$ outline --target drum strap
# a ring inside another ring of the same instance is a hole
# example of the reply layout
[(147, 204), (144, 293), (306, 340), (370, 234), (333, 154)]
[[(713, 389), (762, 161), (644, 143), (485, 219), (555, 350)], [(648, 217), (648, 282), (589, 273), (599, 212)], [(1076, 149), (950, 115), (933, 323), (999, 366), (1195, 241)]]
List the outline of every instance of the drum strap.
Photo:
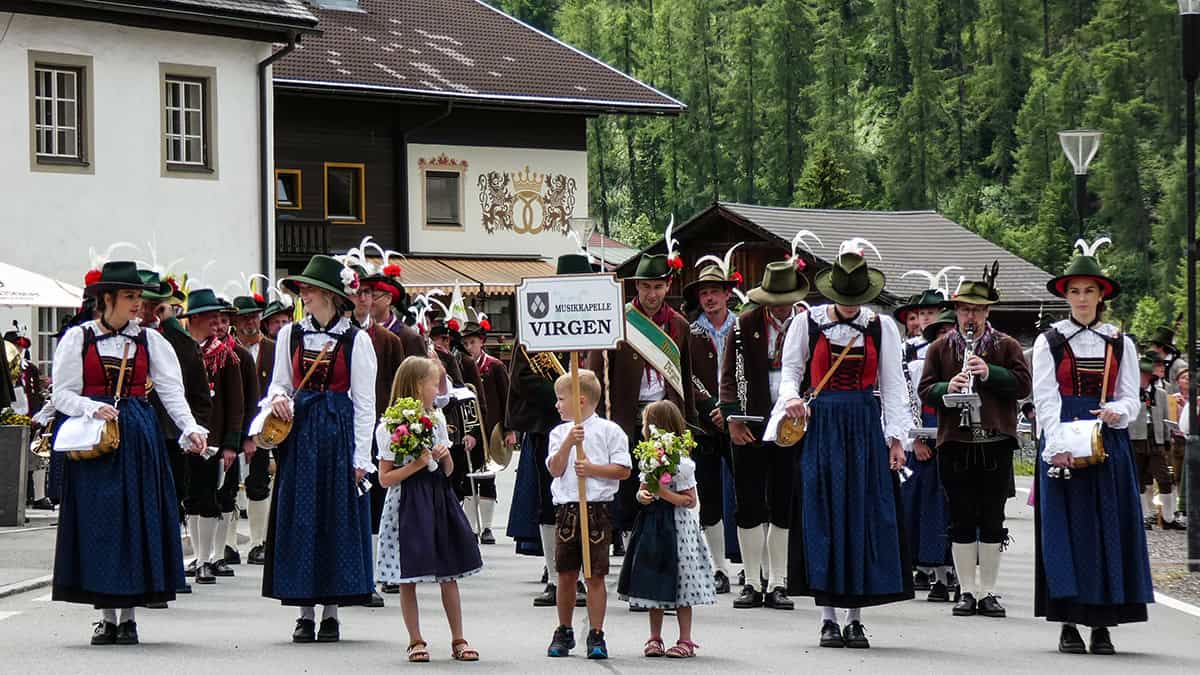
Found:
[(333, 342), (327, 342), (322, 348), (318, 355), (308, 369), (300, 382), (296, 388), (297, 391), (302, 390), (308, 381), (329, 352)]
[(1102, 384), (1102, 389), (1100, 399), (1101, 406), (1107, 401), (1110, 371), (1112, 359), (1112, 344), (1106, 341), (1105, 355)]
[(129, 354), (130, 342), (127, 341), (124, 346), (123, 351), (114, 398), (114, 407), (117, 407), (122, 397), (123, 385)]
[(854, 341), (852, 338), (841, 351), (832, 365), (819, 382), (809, 397), (809, 401), (815, 399), (827, 384), (853, 347)]

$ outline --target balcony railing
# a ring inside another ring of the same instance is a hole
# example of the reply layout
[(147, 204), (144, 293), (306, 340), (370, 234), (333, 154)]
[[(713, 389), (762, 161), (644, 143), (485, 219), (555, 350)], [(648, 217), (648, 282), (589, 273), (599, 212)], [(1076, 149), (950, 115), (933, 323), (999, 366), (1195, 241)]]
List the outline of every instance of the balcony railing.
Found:
[(325, 220), (295, 218), (288, 216), (278, 216), (276, 227), (276, 257), (281, 262), (308, 260), (313, 254), (329, 254), (329, 221)]

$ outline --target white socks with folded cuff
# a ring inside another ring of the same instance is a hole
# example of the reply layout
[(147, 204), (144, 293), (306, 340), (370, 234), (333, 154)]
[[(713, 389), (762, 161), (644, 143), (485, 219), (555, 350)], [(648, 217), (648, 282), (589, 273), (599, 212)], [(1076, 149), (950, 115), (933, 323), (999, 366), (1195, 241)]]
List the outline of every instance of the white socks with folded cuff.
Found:
[(978, 544), (980, 574), (979, 575), (979, 587), (982, 596), (994, 595), (999, 573), (1002, 543), (982, 543)]
[(968, 544), (952, 543), (952, 554), (962, 594), (970, 593), (974, 596), (978, 596), (978, 587), (976, 583), (976, 570), (979, 557), (978, 553), (979, 547), (978, 543), (973, 542)]
[(539, 526), (539, 531), (549, 583), (557, 584), (556, 577), (557, 573), (555, 559), (556, 529), (554, 525), (547, 525), (543, 524)]
[(248, 513), (250, 530), (250, 547), (263, 545), (267, 531), (270, 511), (270, 499), (258, 501), (250, 500), (247, 509)]
[[(837, 623), (836, 608), (825, 605), (822, 609), (822, 620)], [(846, 623), (848, 624), (857, 621), (861, 622), (861, 608), (850, 608), (846, 610)]]
[(1162, 503), (1162, 518), (1165, 523), (1175, 521), (1175, 515), (1179, 508), (1178, 494), (1175, 492), (1168, 494), (1160, 494), (1160, 500)]
[(729, 562), (726, 557), (726, 553), (724, 527), (722, 522), (718, 520), (718, 524), (703, 528), (704, 537), (708, 545), (712, 560), (714, 572), (719, 571), (730, 577)]
[(478, 497), (470, 495), (463, 498), (462, 506), (470, 526), (472, 532), (477, 535), (480, 533), (479, 524), (476, 507)]
[(788, 560), (788, 529), (782, 528), (772, 525), (769, 529), (766, 539), (768, 567), (768, 588), (764, 589), (764, 592), (781, 587), (786, 588), (786, 583)]
[(46, 496), (45, 490), (46, 486), (46, 469), (40, 469), (32, 472), (33, 492), (34, 501), (41, 502)]
[(198, 563), (210, 563), (214, 554), (214, 546), (217, 529), (221, 520), (221, 518), (195, 517), (194, 527), (191, 531), (194, 549)]
[(491, 529), (493, 520), (494, 512), (496, 504), (496, 500), (487, 498), (480, 498), (479, 504), (480, 512), (480, 533), (485, 530)]
[(222, 513), (221, 518), (215, 519), (216, 525), (213, 542), (213, 549), (208, 560), (211, 563), (216, 563), (224, 559), (224, 548), (227, 544), (228, 533), (230, 528), (230, 515), (237, 516), (236, 510), (230, 514)]
[(758, 589), (761, 583), (760, 578), (763, 562), (763, 553), (766, 537), (763, 527), (756, 526), (751, 528), (743, 528), (739, 527), (737, 531), (739, 544), (741, 550), (745, 575), (745, 583), (749, 587), (765, 591), (767, 589)]
[[(1153, 518), (1157, 516), (1157, 508), (1153, 502), (1153, 490), (1151, 486), (1146, 486), (1140, 496), (1143, 515), (1144, 518)], [(1164, 507), (1164, 518), (1166, 509)]]

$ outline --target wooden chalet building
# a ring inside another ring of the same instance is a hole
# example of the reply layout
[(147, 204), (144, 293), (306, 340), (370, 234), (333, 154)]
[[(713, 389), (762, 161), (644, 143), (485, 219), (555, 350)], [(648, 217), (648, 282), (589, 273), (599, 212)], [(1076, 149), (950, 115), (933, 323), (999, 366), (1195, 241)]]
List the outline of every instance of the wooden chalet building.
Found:
[[(916, 276), (901, 278), (908, 270), (921, 269), (932, 273), (954, 264), (964, 269), (950, 274), (950, 291), (954, 290), (960, 274), (978, 280), (985, 266), (998, 259), (1000, 266), (998, 285), (1002, 300), (992, 310), (991, 321), (998, 328), (1029, 344), (1036, 336), (1039, 313), (1060, 315), (1068, 309), (1065, 302), (1046, 291), (1046, 284), (1052, 275), (933, 211), (897, 212), (823, 210), (770, 207), (718, 202), (690, 218), (675, 230), (685, 264), (682, 278), (671, 289), (677, 297), (682, 287), (697, 277), (694, 261), (707, 254), (721, 255), (737, 241), (746, 242), (734, 252), (733, 265), (745, 276), (744, 291), (758, 284), (767, 263), (787, 256), (795, 233), (807, 229), (823, 240), (823, 249), (811, 242), (817, 256), (803, 252), (810, 277), (818, 271), (829, 267), (841, 241), (853, 237), (865, 237), (877, 247), (883, 258), (882, 263), (868, 250), (869, 263), (886, 273), (887, 285), (877, 304), (885, 310), (901, 305), (908, 297), (928, 285), (926, 281)], [(636, 256), (616, 268), (618, 276), (631, 276), (636, 265)], [(661, 239), (645, 251), (663, 253), (664, 245)], [(814, 289), (810, 302), (820, 300)]]
[(479, 0), (309, 0), (323, 34), (306, 40), (275, 65), (276, 269), (294, 271), (313, 254), (342, 251), (371, 234), (383, 247), (405, 253), (404, 282), (411, 293), (461, 284), (471, 303), (490, 314), (496, 332), (511, 332), (513, 287), (526, 275), (553, 274), (553, 257), (577, 249), (566, 233), (574, 229), (587, 241), (588, 173), (586, 123), (601, 114), (680, 114), (685, 105)]

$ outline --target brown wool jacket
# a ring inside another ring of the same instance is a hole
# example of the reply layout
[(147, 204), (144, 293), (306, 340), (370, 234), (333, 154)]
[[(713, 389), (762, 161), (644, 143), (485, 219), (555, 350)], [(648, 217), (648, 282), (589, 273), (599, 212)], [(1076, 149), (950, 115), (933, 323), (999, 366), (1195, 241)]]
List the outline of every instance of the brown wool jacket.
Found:
[(765, 309), (760, 306), (743, 313), (737, 318), (737, 329), (729, 331), (723, 353), (722, 374), (720, 393), (720, 405), (726, 417), (733, 414), (742, 414), (742, 404), (737, 394), (738, 384), (736, 375), (737, 335), (741, 333), (744, 373), (746, 384), (746, 405), (745, 414), (769, 417), (773, 407), (768, 376), (771, 364), (768, 355), (768, 332), (764, 315)]
[(720, 390), (718, 386), (718, 373), (721, 368), (715, 346), (705, 330), (697, 324), (692, 324), (688, 339), (688, 349), (691, 361), (693, 394), (698, 418), (698, 425), (707, 435), (716, 435), (721, 433), (711, 421), (710, 412), (719, 405)]
[(243, 431), (247, 427), (242, 424), (245, 412), (242, 375), (239, 359), (230, 357), (215, 375), (209, 374), (209, 382), (212, 393), (212, 408), (209, 429), (209, 443), (223, 449), (240, 450)]
[[(253, 357), (248, 350), (240, 345), (234, 348), (238, 358), (241, 378), (243, 398), (243, 408), (242, 441), (248, 437), (248, 428), (258, 412), (258, 404), (260, 399), (259, 374), (259, 369)], [(263, 352), (262, 345), (260, 347), (260, 356)], [(240, 443), (237, 450), (241, 451)]]
[(484, 353), (478, 367), (483, 389), (479, 392), (485, 414), (484, 427), (485, 433), (489, 435), (496, 424), (500, 424), (502, 433), (511, 429), (507, 425), (506, 415), (509, 386), (509, 376), (507, 366), (499, 359)]
[[(987, 431), (1015, 438), (1019, 401), (1029, 396), (1031, 391), (1031, 372), (1020, 345), (1016, 340), (1002, 333), (996, 332), (992, 348), (977, 354), (989, 364), (989, 375), (985, 382), (976, 377), (975, 390), (981, 397), (981, 426)], [(957, 354), (947, 335), (936, 340), (928, 349), (918, 389), (919, 396), (924, 403), (938, 410), (938, 446), (948, 442), (971, 443), (973, 438), (971, 429), (960, 429), (960, 415), (957, 410), (943, 405), (943, 396), (949, 391), (949, 380), (963, 369), (961, 354)]]
[(394, 379), (405, 356), (404, 346), (400, 338), (392, 332), (372, 322), (367, 332), (372, 342), (377, 357), (376, 392), (376, 416), (381, 415), (389, 406), (392, 400), (390, 396)]

